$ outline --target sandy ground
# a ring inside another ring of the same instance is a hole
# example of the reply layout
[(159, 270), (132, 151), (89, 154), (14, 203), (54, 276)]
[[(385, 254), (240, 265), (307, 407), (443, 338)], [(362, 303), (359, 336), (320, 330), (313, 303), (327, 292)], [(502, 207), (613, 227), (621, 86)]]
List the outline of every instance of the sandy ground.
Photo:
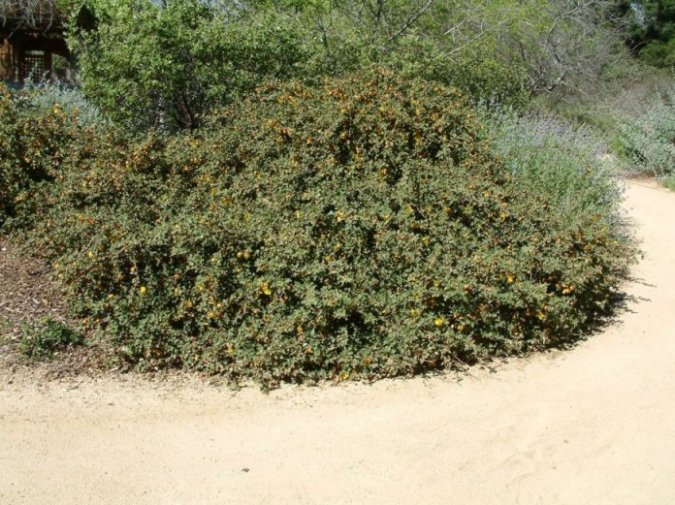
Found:
[(236, 393), (189, 378), (152, 382), (132, 376), (56, 381), (41, 384), (20, 375), (0, 375), (0, 504), (177, 504), (514, 504), (671, 505), (675, 503), (675, 230), (675, 194), (633, 182), (629, 185), (626, 207), (638, 225), (645, 255), (628, 290), (635, 299), (618, 323), (569, 352), (552, 353), (499, 365), (498, 370), (472, 369), (468, 375), (314, 388), (285, 387), (266, 396), (252, 387)]

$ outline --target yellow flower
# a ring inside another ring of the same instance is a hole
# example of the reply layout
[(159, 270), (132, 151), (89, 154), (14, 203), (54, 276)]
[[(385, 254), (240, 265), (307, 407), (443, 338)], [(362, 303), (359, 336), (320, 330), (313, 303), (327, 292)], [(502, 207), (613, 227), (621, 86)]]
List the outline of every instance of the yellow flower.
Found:
[(147, 291), (147, 290), (146, 286), (141, 286), (139, 290), (139, 291), (141, 295), (145, 295)]
[(434, 320), (434, 325), (437, 327), (441, 327), (445, 324), (445, 320), (444, 319), (439, 317)]
[(267, 296), (271, 296), (272, 295), (272, 291), (267, 282), (263, 282), (260, 287), (260, 291), (265, 295)]

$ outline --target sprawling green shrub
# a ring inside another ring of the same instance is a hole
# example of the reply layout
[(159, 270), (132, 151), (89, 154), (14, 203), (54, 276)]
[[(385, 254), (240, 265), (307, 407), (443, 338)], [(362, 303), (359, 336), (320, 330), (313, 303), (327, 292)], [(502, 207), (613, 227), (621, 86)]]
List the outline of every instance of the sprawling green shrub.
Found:
[(620, 126), (621, 133), (620, 140), (620, 146), (623, 152), (633, 164), (637, 171), (656, 176), (665, 176), (672, 175), (675, 170), (675, 87), (671, 86), (654, 94), (651, 106), (636, 118), (625, 120)]
[(465, 98), (453, 90), (377, 71), (357, 77), (327, 81), (316, 89), (297, 84), (263, 86), (254, 96), (228, 107), (210, 119), (205, 129), (168, 138), (151, 135), (126, 147), (118, 135), (84, 128), (72, 143), (54, 184), (37, 187), (44, 204), (31, 235), (37, 250), (51, 257), (73, 309), (128, 361), (147, 367), (180, 366), (273, 383), (279, 380), (388, 376), (445, 366), (457, 359), (470, 360), (564, 343), (576, 337), (605, 311), (631, 254), (613, 216), (615, 201), (598, 204), (593, 211), (560, 212), (559, 202), (535, 185), (525, 185), (493, 153), (481, 123)]

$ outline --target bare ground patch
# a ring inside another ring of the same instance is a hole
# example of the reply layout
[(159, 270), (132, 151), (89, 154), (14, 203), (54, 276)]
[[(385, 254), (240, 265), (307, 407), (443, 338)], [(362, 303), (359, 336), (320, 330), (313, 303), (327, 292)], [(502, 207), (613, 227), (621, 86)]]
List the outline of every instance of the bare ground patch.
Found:
[(57, 281), (52, 279), (50, 266), (44, 261), (28, 256), (21, 248), (6, 237), (0, 236), (0, 376), (10, 377), (17, 374), (28, 374), (37, 379), (57, 378), (102, 370), (102, 364), (95, 347), (88, 346), (69, 349), (57, 353), (53, 360), (40, 362), (30, 361), (20, 353), (19, 346), (23, 333), (46, 318), (69, 325), (76, 325), (76, 321), (70, 318)]

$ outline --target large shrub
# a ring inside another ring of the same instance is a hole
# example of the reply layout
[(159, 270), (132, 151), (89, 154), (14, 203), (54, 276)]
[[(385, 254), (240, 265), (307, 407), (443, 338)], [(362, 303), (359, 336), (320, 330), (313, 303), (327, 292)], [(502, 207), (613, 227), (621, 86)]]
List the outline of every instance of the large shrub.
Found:
[(38, 186), (44, 209), (31, 234), (37, 250), (51, 256), (72, 307), (124, 359), (147, 367), (180, 366), (273, 383), (279, 380), (388, 376), (445, 366), (455, 359), (470, 360), (564, 343), (576, 337), (606, 309), (630, 255), (613, 217), (614, 201), (591, 212), (562, 212), (548, 194), (519, 182), (491, 152), (480, 122), (464, 97), (452, 90), (379, 72), (328, 82), (315, 89), (296, 84), (264, 86), (253, 96), (221, 111), (200, 131), (167, 138), (152, 135), (126, 148), (118, 136), (84, 128), (71, 146), (55, 184)]

